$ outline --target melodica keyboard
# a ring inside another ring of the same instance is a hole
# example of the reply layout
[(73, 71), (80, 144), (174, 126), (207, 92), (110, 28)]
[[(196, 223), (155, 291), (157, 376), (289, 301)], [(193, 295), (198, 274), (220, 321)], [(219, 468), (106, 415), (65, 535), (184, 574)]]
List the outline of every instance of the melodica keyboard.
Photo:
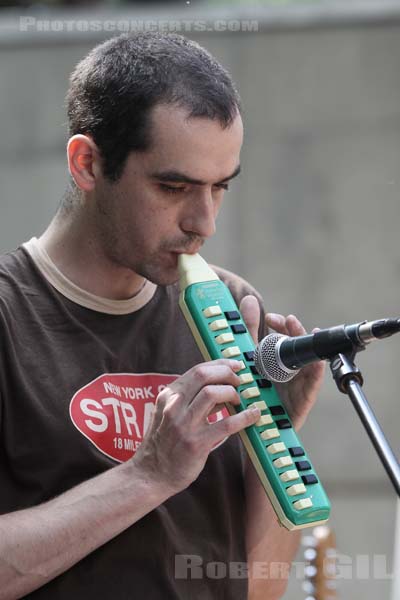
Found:
[(223, 358), (240, 360), (243, 368), (237, 373), (241, 382), (237, 389), (240, 399), (240, 405), (225, 405), (231, 415), (255, 404), (261, 409), (261, 416), (257, 423), (243, 430), (239, 434), (281, 524), (289, 530), (293, 530), (318, 525), (327, 521), (330, 513), (330, 503), (308, 456), (272, 383), (258, 374), (254, 364), (255, 345), (236, 304), (228, 288), (200, 255), (179, 255), (180, 287), (181, 291), (179, 304), (205, 361)]

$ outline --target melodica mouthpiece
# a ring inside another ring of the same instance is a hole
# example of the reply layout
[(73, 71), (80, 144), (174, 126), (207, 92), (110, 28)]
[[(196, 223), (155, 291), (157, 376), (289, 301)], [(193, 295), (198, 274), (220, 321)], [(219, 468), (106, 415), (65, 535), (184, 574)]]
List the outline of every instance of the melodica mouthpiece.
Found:
[(219, 280), (218, 276), (211, 268), (205, 260), (198, 254), (180, 254), (178, 257), (178, 269), (180, 277), (180, 289), (184, 290), (190, 285), (207, 281)]

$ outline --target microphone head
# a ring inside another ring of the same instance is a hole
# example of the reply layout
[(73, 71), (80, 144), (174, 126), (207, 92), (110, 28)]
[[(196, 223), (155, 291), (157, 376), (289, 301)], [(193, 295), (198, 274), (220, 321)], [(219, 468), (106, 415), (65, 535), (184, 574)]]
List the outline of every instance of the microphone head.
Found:
[(284, 383), (289, 381), (300, 371), (290, 369), (285, 366), (280, 359), (279, 354), (279, 348), (281, 343), (289, 337), (278, 333), (271, 333), (261, 340), (261, 341), (256, 348), (254, 356), (255, 366), (259, 374), (276, 383)]

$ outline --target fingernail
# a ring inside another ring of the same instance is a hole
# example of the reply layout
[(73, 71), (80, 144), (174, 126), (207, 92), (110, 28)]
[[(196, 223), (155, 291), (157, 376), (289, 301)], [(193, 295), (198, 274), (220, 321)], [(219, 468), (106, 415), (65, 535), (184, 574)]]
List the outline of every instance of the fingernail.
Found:
[(231, 361), (232, 365), (232, 369), (235, 371), (238, 371), (243, 369), (242, 361), (233, 360)]

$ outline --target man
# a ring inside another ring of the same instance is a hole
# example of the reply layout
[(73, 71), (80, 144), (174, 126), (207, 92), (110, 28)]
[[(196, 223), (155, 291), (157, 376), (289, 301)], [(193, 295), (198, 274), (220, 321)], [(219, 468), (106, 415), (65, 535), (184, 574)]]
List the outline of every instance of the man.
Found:
[[(250, 598), (277, 599), (285, 590), (284, 579), (252, 577), (252, 563), (291, 562), (299, 536), (281, 528), (235, 433), (259, 420), (259, 410), (250, 410), (216, 421), (209, 416), (219, 411), (224, 403), (237, 403), (238, 363), (229, 359), (204, 363), (178, 307), (177, 264), (179, 253), (195, 253), (215, 231), (215, 221), (229, 180), (238, 173), (242, 133), (239, 97), (227, 73), (207, 52), (194, 43), (175, 35), (140, 34), (119, 36), (95, 48), (74, 70), (67, 98), (71, 137), (67, 148), (71, 185), (56, 215), (43, 235), (2, 258), (0, 268), (1, 363), (0, 368), (1, 402), (0, 599), (28, 598), (169, 598), (247, 598), (247, 577), (229, 575), (229, 566), (248, 561)], [(305, 368), (292, 384), (280, 390), (297, 428), (301, 426), (314, 402), (322, 377), (321, 365)], [(265, 330), (258, 302), (251, 287), (233, 274), (217, 269), (236, 297), (254, 339)], [(295, 316), (269, 315), (267, 324), (290, 336), (305, 332)], [(201, 576), (177, 572), (176, 564), (182, 556), (198, 557), (204, 568)], [(228, 574), (220, 579), (207, 572), (207, 565), (220, 562), (228, 566)]]

